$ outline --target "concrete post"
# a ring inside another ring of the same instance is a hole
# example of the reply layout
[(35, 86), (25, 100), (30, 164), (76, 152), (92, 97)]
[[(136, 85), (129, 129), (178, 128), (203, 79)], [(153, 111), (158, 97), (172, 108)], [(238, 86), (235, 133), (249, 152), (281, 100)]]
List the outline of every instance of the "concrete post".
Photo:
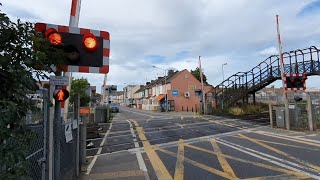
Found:
[(312, 131), (314, 131), (313, 121), (312, 106), (311, 98), (310, 94), (307, 94), (307, 106), (308, 122), (309, 130)]
[(270, 101), (269, 104), (269, 109), (270, 123), (270, 127), (273, 128), (273, 118), (272, 109), (272, 105)]

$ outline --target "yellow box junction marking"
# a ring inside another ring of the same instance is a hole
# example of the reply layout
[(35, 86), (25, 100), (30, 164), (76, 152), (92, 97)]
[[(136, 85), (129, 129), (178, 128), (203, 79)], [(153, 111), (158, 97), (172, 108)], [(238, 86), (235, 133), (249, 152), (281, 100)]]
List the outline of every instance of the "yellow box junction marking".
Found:
[(102, 179), (114, 179), (119, 178), (136, 177), (140, 177), (138, 176), (144, 177), (144, 172), (141, 170), (133, 170), (129, 171), (124, 171), (110, 172), (104, 173), (90, 174), (89, 177), (91, 179), (97, 179), (95, 180)]
[[(225, 178), (227, 179), (231, 179), (232, 180), (233, 178), (224, 172), (221, 171), (211, 167), (205, 165), (197, 162), (188, 158), (184, 157), (186, 158), (184, 158), (185, 162), (189, 163), (197, 167), (212, 173)], [(159, 147), (157, 147), (157, 151), (158, 150), (164, 153), (173, 156), (171, 157), (176, 157), (176, 154), (174, 153)]]
[(172, 180), (172, 178), (170, 174), (161, 160), (147, 139), (143, 131), (143, 127), (139, 127), (139, 125), (136, 121), (132, 120), (135, 124), (136, 126), (136, 130), (143, 145), (145, 151), (148, 157), (155, 172), (159, 180)]
[[(271, 144), (279, 145), (289, 147), (299, 148), (301, 149), (316, 150), (316, 149), (309, 148), (300, 146), (293, 145), (284, 143), (275, 142), (264, 140), (258, 139), (254, 139), (257, 140), (259, 142), (261, 142)], [(232, 137), (242, 139), (244, 139), (238, 136), (232, 135), (234, 136), (229, 136)]]
[(303, 144), (305, 144), (313, 146), (320, 147), (320, 144), (314, 143), (309, 142), (296, 139), (287, 137), (283, 137), (282, 135), (273, 135), (268, 133), (258, 132), (252, 132), (254, 133), (262, 135), (276, 138), (281, 139), (287, 140), (300, 143)]
[(320, 171), (320, 167), (309, 163), (307, 162), (292, 156), (282, 151), (268, 145), (258, 141), (257, 140), (246, 136), (241, 134), (239, 134), (240, 138), (241, 136), (242, 138), (250, 141), (266, 148), (272, 151), (282, 155), (290, 159), (294, 160), (307, 166), (317, 170)]
[(178, 143), (178, 147), (177, 160), (175, 170), (174, 176), (174, 180), (183, 180), (184, 178), (184, 163), (183, 165), (184, 161), (184, 144), (182, 139), (180, 139)]
[[(276, 171), (281, 172), (292, 175), (299, 177), (299, 178), (303, 177), (310, 177), (306, 175), (301, 173), (289, 170), (282, 168), (269, 165), (257, 162), (254, 162), (246, 160), (239, 158), (224, 154), (224, 157), (228, 159), (230, 159), (241, 162), (250, 164), (264, 168)], [(210, 154), (219, 155), (219, 153), (215, 152), (205, 149), (191, 145), (187, 144), (184, 145), (187, 147), (188, 147), (201, 151), (205, 152)]]
[(216, 139), (211, 139), (210, 141), (214, 149), (214, 151), (218, 153), (217, 157), (219, 162), (225, 173), (227, 173), (227, 174), (235, 179), (239, 179), (235, 174), (232, 168), (226, 160), (226, 158), (225, 158), (223, 153), (221, 151), (216, 141), (214, 140)]

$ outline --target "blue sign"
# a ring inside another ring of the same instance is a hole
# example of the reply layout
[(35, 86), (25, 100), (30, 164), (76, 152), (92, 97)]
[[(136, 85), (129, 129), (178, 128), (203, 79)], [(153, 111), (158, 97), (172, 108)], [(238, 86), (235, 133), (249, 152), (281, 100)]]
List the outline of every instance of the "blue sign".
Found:
[(178, 96), (178, 90), (172, 90), (172, 96)]

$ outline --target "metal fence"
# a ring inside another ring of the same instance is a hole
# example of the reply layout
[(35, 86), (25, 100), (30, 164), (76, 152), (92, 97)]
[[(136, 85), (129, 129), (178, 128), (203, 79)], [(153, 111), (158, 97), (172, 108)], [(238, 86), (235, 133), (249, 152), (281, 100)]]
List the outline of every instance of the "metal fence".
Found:
[(29, 125), (29, 129), (34, 133), (35, 137), (35, 138), (30, 147), (28, 151), (28, 155), (26, 158), (26, 162), (25, 164), (27, 168), (27, 176), (31, 178), (32, 179), (43, 179), (46, 175), (46, 170), (45, 172), (46, 166), (46, 154), (47, 148), (44, 147), (45, 143), (44, 128), (46, 128), (45, 124), (42, 121), (42, 123), (34, 125)]
[(312, 115), (315, 126), (316, 129), (320, 129), (320, 95), (318, 94), (312, 94), (310, 95), (311, 97), (311, 105)]
[[(63, 121), (58, 128), (56, 124), (60, 124), (55, 122), (54, 121), (53, 132), (53, 149), (49, 149), (49, 127), (50, 103), (48, 90), (45, 89), (38, 92), (39, 96), (36, 97), (34, 102), (36, 106), (26, 117), (25, 121), (28, 129), (32, 132), (30, 135), (33, 139), (27, 151), (25, 161), (18, 163), (26, 168), (26, 177), (23, 179), (40, 180), (45, 180), (49, 179), (50, 173), (49, 164), (51, 164), (53, 168), (53, 180), (70, 180), (78, 178), (80, 167), (79, 159), (80, 149), (80, 137), (77, 135), (81, 133), (81, 129), (78, 124), (78, 121), (74, 121), (73, 115), (69, 117), (71, 122), (65, 124)], [(50, 150), (54, 153), (51, 161), (49, 155)], [(10, 167), (2, 167), (3, 170)], [(14, 166), (9, 168), (15, 168)]]
[[(60, 136), (60, 147), (59, 154), (58, 158), (56, 155), (55, 160), (58, 164), (59, 162), (59, 167), (55, 165), (55, 179), (63, 180), (67, 180), (76, 179), (77, 175), (77, 171), (76, 167), (77, 167), (76, 163), (77, 163), (76, 159), (77, 155), (77, 142), (78, 138), (77, 133), (77, 129), (73, 129), (72, 123), (70, 123), (62, 125)], [(72, 128), (71, 132), (72, 136), (72, 141), (71, 139), (68, 143), (66, 140), (65, 128), (69, 126), (69, 128)], [(61, 169), (57, 169), (57, 167), (59, 168)], [(61, 159), (56, 159), (59, 158)]]

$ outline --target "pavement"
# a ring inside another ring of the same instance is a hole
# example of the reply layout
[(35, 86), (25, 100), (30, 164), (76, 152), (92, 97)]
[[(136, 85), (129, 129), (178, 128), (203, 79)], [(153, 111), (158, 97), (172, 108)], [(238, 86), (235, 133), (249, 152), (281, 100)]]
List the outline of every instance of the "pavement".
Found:
[(192, 113), (169, 113), (151, 112), (128, 108), (121, 108), (120, 113), (116, 114), (111, 124), (105, 125), (98, 138), (87, 139), (94, 146), (87, 150), (88, 165), (80, 179), (127, 179), (131, 180), (176, 179), (283, 179), (320, 179), (320, 132), (299, 132), (276, 129), (250, 121), (224, 118), (215, 116), (202, 116)]

